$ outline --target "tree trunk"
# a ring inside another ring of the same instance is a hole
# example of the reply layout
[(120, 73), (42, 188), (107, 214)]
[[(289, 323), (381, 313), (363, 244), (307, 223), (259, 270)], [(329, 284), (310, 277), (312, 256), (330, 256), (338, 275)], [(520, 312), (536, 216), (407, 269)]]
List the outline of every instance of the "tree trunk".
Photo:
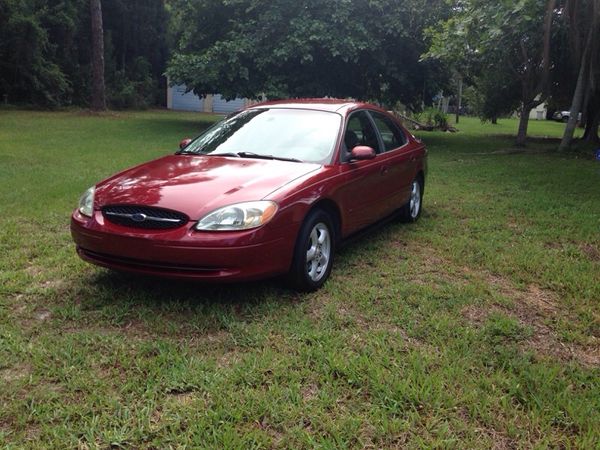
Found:
[(106, 110), (104, 71), (104, 42), (101, 4), (101, 0), (90, 0), (91, 24), (92, 46), (92, 100), (91, 105), (92, 109), (97, 111)]
[[(588, 51), (587, 47), (583, 55), (575, 90), (570, 109), (570, 116), (565, 129), (562, 140), (559, 147), (559, 151), (566, 151), (572, 143), (578, 119), (579, 112), (581, 111), (585, 89), (585, 85), (587, 68), (587, 55)], [(591, 37), (591, 32), (589, 34)]]
[(591, 65), (590, 56), (592, 53), (593, 37), (595, 33), (595, 27), (597, 26), (600, 9), (593, 4), (592, 11), (593, 18), (589, 29), (587, 33), (586, 41), (581, 59), (577, 82), (571, 105), (569, 121), (567, 122), (561, 143), (559, 147), (559, 151), (566, 151), (570, 146), (573, 140), (574, 134), (578, 119), (579, 114), (582, 109), (588, 79), (588, 69)]
[(497, 124), (497, 117), (493, 117), (491, 121), (492, 124), (495, 125)]
[(556, 4), (556, 0), (548, 0), (546, 10), (544, 24), (543, 57), (542, 55), (543, 66), (542, 77), (540, 81), (540, 90), (544, 101), (548, 97), (550, 73), (551, 61), (551, 43), (552, 35), (551, 31), (552, 25), (552, 21)]
[(548, 0), (546, 4), (546, 10), (544, 22), (544, 30), (543, 47), (541, 56), (542, 72), (536, 87), (535, 84), (536, 72), (535, 65), (531, 63), (524, 40), (521, 42), (522, 62), (527, 68), (525, 76), (521, 79), (522, 87), (522, 106), (518, 132), (516, 140), (516, 146), (521, 147), (525, 146), (526, 142), (529, 118), (532, 109), (545, 101), (548, 96), (551, 61), (551, 29), (556, 0)]
[(600, 110), (598, 110), (594, 116), (588, 116), (588, 120), (583, 138), (587, 142), (596, 144), (600, 143), (600, 138), (598, 134), (599, 130), (600, 122)]
[(459, 123), (460, 115), (460, 110), (462, 106), (462, 98), (463, 84), (463, 80), (462, 76), (459, 76), (458, 87), (458, 94), (457, 99), (455, 123), (457, 124)]
[(519, 125), (518, 132), (516, 140), (516, 146), (520, 147), (524, 147), (526, 143), (527, 134), (529, 118), (532, 108), (531, 104), (523, 104)]

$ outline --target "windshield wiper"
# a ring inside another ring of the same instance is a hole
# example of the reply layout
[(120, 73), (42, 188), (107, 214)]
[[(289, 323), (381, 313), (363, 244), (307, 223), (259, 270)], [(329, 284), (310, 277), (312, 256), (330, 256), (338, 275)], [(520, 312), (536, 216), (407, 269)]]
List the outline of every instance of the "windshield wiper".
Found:
[(264, 159), (273, 160), (287, 161), (292, 162), (302, 162), (301, 160), (294, 158), (290, 158), (282, 157), (271, 155), (267, 155), (259, 154), (251, 152), (238, 152), (237, 155), (241, 157), (248, 158)]
[(216, 156), (235, 157), (239, 157), (241, 156), (237, 153), (232, 152), (224, 153), (205, 153), (193, 151), (187, 151), (183, 150), (178, 152), (175, 154), (182, 155), (186, 155), (207, 156)]
[(215, 156), (234, 157), (240, 157), (239, 153), (231, 152), (228, 152), (224, 153), (209, 153), (203, 154), (201, 155), (208, 156)]
[(302, 162), (304, 161), (294, 158), (290, 158), (282, 157), (271, 155), (267, 155), (259, 154), (252, 152), (244, 152), (246, 151), (238, 152), (214, 153), (206, 153), (187, 151), (183, 150), (176, 153), (176, 154), (181, 155), (212, 156), (234, 157), (251, 158), (259, 159), (276, 160), (286, 161), (293, 162)]

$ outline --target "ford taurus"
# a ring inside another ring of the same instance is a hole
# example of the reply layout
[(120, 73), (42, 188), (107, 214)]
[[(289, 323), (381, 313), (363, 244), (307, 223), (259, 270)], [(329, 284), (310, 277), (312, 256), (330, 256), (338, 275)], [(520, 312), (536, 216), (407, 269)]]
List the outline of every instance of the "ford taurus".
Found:
[(221, 121), (196, 138), (183, 140), (178, 152), (123, 171), (89, 188), (83, 195), (71, 218), (71, 230), (79, 256), (88, 262), (114, 269), (175, 278), (211, 281), (236, 281), (258, 279), (285, 274), (290, 283), (299, 290), (310, 291), (321, 287), (331, 272), (336, 246), (346, 238), (385, 218), (396, 215), (408, 222), (415, 222), (421, 214), (427, 164), (427, 149), (391, 115), (374, 105), (344, 100), (309, 99), (271, 102), (255, 105)]

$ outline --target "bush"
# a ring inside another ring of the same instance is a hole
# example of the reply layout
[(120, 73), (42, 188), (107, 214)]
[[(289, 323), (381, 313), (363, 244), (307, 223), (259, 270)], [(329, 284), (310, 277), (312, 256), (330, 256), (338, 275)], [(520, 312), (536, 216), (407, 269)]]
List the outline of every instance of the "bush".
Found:
[(132, 69), (128, 71), (116, 71), (111, 81), (107, 86), (108, 90), (108, 102), (111, 107), (117, 109), (124, 109), (129, 108), (140, 109), (144, 109), (155, 103), (155, 95), (157, 87), (150, 73), (150, 65), (144, 58), (138, 57), (134, 62)]
[(432, 127), (444, 130), (448, 130), (448, 116), (441, 111), (435, 108), (427, 108), (423, 113), (423, 117), (426, 125)]

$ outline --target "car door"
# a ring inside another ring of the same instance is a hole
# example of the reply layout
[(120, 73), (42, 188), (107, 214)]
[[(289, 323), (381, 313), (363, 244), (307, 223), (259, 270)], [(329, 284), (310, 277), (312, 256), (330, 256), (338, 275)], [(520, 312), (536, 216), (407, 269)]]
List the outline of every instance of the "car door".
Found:
[(390, 214), (401, 207), (409, 200), (411, 184), (416, 172), (417, 160), (414, 147), (410, 143), (404, 132), (394, 122), (391, 118), (382, 113), (374, 111), (368, 111), (379, 134), (382, 144), (383, 150), (380, 156), (381, 172), (381, 181), (383, 185), (380, 189), (384, 198), (382, 207), (386, 215)]
[[(385, 216), (387, 208), (384, 192), (384, 188), (381, 159), (381, 144), (377, 132), (371, 119), (365, 110), (360, 110), (352, 113), (347, 119), (344, 137), (342, 144), (340, 167), (341, 181), (334, 195), (342, 209), (344, 228), (341, 232), (346, 235), (365, 227)], [(376, 157), (370, 160), (354, 161), (350, 159), (349, 155), (352, 148), (359, 145), (372, 147), (377, 153)]]

